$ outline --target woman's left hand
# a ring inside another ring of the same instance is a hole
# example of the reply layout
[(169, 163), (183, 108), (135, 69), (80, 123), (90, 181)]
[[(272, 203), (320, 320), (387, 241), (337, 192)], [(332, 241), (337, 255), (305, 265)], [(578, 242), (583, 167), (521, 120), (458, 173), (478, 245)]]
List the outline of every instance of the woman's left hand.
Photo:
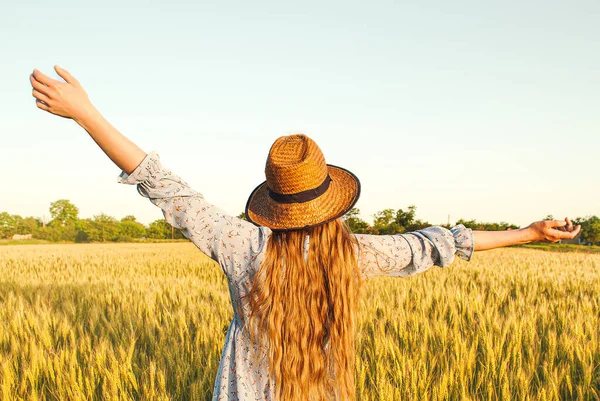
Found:
[(49, 77), (35, 69), (30, 76), (31, 85), (33, 86), (32, 94), (36, 99), (36, 104), (38, 108), (62, 117), (77, 120), (92, 111), (94, 108), (81, 84), (67, 71), (58, 66), (54, 66), (55, 70), (59, 76), (63, 78), (66, 82), (62, 82)]
[(535, 222), (525, 228), (529, 235), (530, 241), (542, 241), (546, 240), (552, 242), (557, 242), (563, 239), (571, 239), (578, 235), (581, 229), (581, 225), (574, 226), (570, 219), (568, 217), (563, 220), (546, 220)]

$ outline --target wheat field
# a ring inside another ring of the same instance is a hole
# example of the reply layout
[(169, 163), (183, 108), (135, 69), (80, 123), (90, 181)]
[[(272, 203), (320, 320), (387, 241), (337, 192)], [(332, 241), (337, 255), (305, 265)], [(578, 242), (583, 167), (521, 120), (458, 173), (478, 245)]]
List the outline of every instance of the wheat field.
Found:
[[(4, 246), (0, 251), (0, 400), (209, 400), (225, 336), (232, 314), (225, 278), (219, 267), (188, 243), (163, 244), (125, 244)], [(442, 269), (436, 267), (412, 279), (378, 278), (367, 281), (360, 313), (357, 341), (357, 400), (600, 400), (600, 254), (542, 252), (528, 249), (499, 249), (476, 253), (470, 263), (457, 259), (452, 266)]]

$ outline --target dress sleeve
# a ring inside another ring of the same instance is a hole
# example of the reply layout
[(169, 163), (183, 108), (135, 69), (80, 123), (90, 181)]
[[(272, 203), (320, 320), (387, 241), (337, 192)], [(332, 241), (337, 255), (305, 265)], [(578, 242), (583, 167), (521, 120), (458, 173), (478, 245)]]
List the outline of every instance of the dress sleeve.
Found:
[(365, 278), (376, 276), (396, 276), (405, 277), (421, 273), (433, 266), (445, 267), (452, 264), (456, 255), (467, 261), (471, 260), (474, 249), (472, 230), (460, 224), (449, 229), (439, 226), (433, 226), (412, 232), (394, 235), (377, 235), (355, 234), (359, 244), (359, 266)]
[(229, 215), (219, 208), (206, 201), (202, 195), (194, 190), (184, 181), (168, 169), (163, 167), (156, 152), (151, 152), (131, 174), (121, 173), (117, 179), (120, 183), (133, 185), (137, 183), (137, 191), (161, 209), (166, 220), (170, 225), (182, 231), (183, 235), (190, 240), (204, 253), (218, 262), (229, 279), (234, 279), (243, 274), (256, 258), (265, 243), (268, 233), (266, 227), (259, 227), (239, 218)]

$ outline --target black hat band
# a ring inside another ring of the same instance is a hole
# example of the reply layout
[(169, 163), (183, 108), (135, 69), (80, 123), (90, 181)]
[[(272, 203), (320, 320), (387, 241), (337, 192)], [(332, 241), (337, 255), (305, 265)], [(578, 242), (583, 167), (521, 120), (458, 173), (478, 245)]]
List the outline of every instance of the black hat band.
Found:
[(329, 173), (321, 185), (315, 188), (300, 192), (292, 194), (282, 194), (274, 192), (268, 187), (268, 193), (270, 198), (279, 203), (285, 204), (296, 203), (302, 203), (307, 202), (313, 200), (317, 198), (327, 191), (330, 185), (331, 180)]

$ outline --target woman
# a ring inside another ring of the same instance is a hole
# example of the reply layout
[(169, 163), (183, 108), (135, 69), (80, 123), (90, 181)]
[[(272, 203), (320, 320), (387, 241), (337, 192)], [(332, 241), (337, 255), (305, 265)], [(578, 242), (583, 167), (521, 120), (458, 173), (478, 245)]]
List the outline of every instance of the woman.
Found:
[(235, 314), (228, 331), (214, 388), (213, 400), (354, 400), (354, 335), (359, 291), (363, 280), (374, 275), (407, 276), (423, 272), (434, 265), (442, 267), (450, 265), (456, 255), (469, 262), (474, 251), (542, 240), (556, 241), (575, 237), (581, 230), (569, 221), (538, 221), (523, 229), (498, 232), (474, 231), (459, 224), (449, 230), (438, 226), (399, 235), (373, 235), (351, 234), (341, 217), (356, 203), (360, 193), (360, 182), (351, 172), (325, 163), (323, 155), (314, 141), (303, 134), (278, 138), (270, 149), (265, 169), (266, 180), (251, 193), (246, 206), (247, 221), (229, 215), (208, 202), (171, 171), (163, 167), (156, 153), (147, 154), (121, 134), (93, 107), (80, 83), (64, 69), (55, 66), (56, 73), (66, 81), (53, 80), (36, 69), (30, 77), (37, 108), (72, 119), (85, 129), (112, 161), (121, 169), (120, 183), (137, 184), (139, 193), (161, 208), (167, 221), (180, 230), (203, 252), (219, 263), (227, 278)]

